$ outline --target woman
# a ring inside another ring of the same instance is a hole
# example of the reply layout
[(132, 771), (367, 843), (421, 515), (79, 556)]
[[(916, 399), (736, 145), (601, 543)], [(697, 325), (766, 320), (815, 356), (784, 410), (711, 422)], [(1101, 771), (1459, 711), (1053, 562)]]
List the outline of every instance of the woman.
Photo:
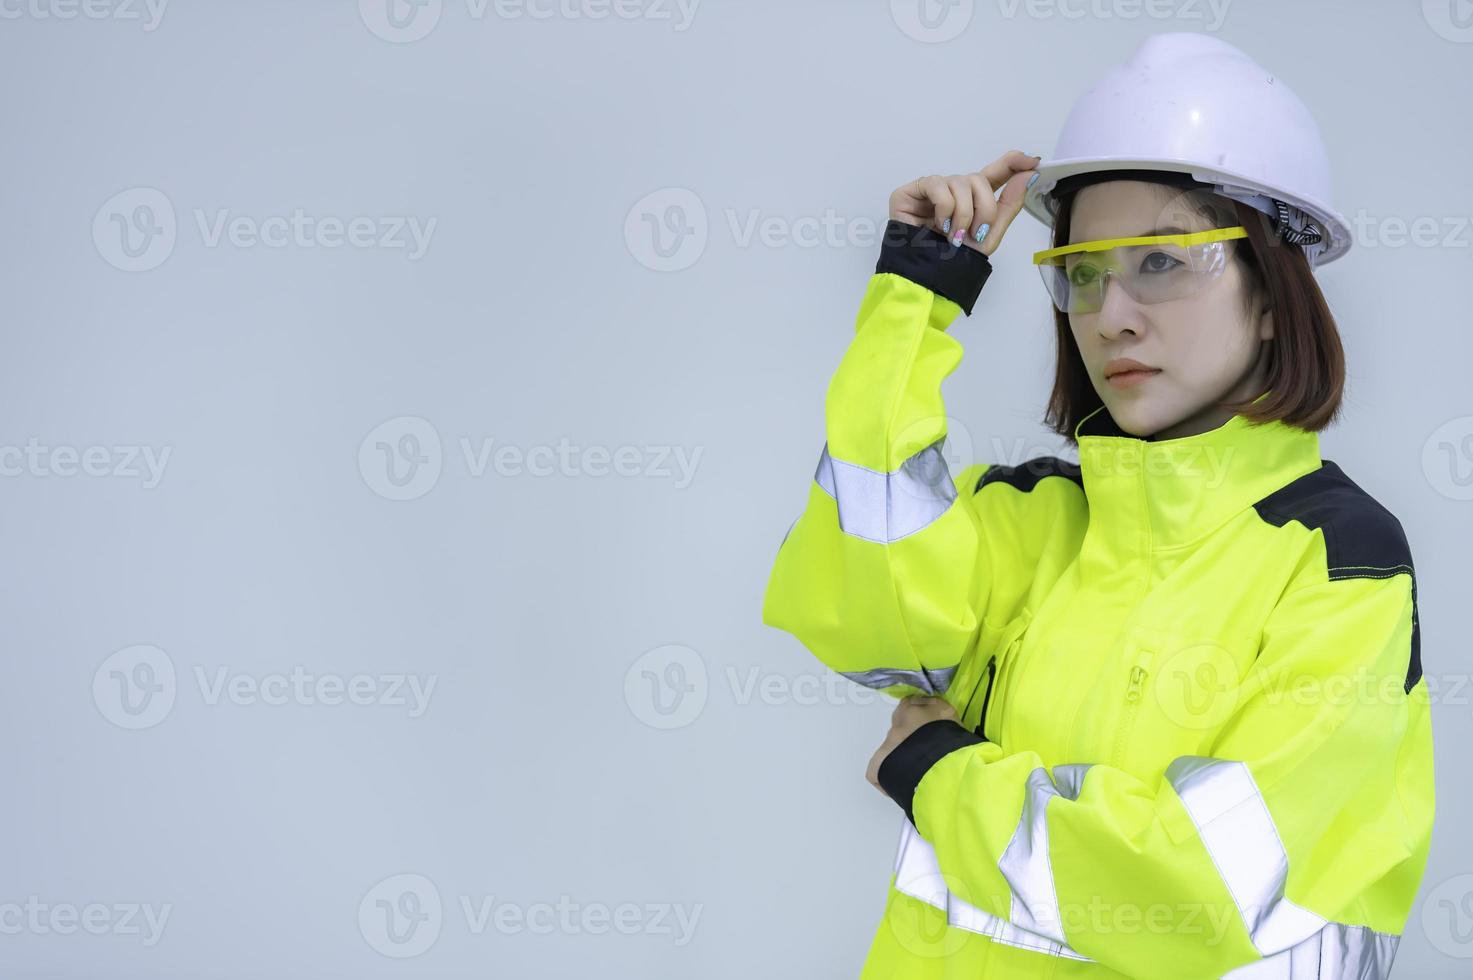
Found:
[[(1292, 93), (1233, 47), (1204, 35), (1157, 34), (1075, 105), (1052, 163), (1013, 150), (975, 174), (919, 179), (891, 195), (889, 228), (850, 344), (826, 392), (826, 441), (804, 511), (782, 542), (766, 591), (763, 621), (793, 633), (827, 665), (900, 701), (867, 775), (906, 815), (884, 918), (874, 936), (862, 978), (1385, 978), (1426, 864), (1434, 810), (1431, 727), (1421, 670), (1413, 561), (1399, 521), (1319, 452), (1318, 434), (1337, 414), (1345, 371), (1335, 324), (1310, 270), (1348, 248), (1348, 229), (1328, 205), (1328, 168), (1312, 121)], [(1053, 226), (1053, 247), (1034, 256), (1054, 305), (1059, 358), (1046, 423), (1079, 447), (1078, 465), (1054, 456), (947, 471), (941, 382), (960, 363), (961, 345), (947, 330), (959, 312), (970, 314), (1008, 226), (1024, 205)]]

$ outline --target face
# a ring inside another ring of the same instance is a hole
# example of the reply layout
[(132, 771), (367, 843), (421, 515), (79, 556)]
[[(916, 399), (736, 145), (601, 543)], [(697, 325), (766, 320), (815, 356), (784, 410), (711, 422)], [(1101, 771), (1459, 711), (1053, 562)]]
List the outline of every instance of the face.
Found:
[[(1196, 434), (1218, 426), (1232, 414), (1217, 407), (1220, 402), (1251, 398), (1262, 393), (1273, 326), (1271, 312), (1245, 317), (1243, 272), (1232, 250), (1247, 246), (1241, 238), (1229, 245), (1225, 272), (1193, 295), (1160, 303), (1140, 304), (1112, 278), (1098, 312), (1069, 314), (1070, 328), (1094, 387), (1117, 424), (1132, 435), (1157, 440)], [(1154, 183), (1121, 180), (1089, 185), (1076, 194), (1070, 217), (1070, 244), (1101, 239), (1149, 235), (1169, 225), (1190, 232), (1220, 226), (1191, 207), (1178, 189)], [(1117, 358), (1129, 358), (1157, 370), (1131, 385), (1106, 380), (1106, 367)]]

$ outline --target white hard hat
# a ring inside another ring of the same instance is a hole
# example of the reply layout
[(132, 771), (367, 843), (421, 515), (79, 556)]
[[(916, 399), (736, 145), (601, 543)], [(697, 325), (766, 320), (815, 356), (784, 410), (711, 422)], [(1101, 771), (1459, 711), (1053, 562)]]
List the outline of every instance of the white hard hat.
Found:
[(1231, 44), (1210, 35), (1184, 32), (1155, 34), (1143, 42), (1127, 62), (1115, 67), (1075, 102), (1060, 133), (1053, 156), (1037, 165), (1038, 177), (1026, 193), (1023, 207), (1051, 228), (1057, 203), (1050, 193), (1066, 176), (1117, 170), (1171, 171), (1210, 185), (1215, 192), (1247, 203), (1273, 217), (1275, 229), (1285, 241), (1302, 246), (1312, 267), (1342, 256), (1351, 245), (1350, 228), (1331, 204), (1330, 166), (1318, 127), (1304, 104), (1284, 83)]

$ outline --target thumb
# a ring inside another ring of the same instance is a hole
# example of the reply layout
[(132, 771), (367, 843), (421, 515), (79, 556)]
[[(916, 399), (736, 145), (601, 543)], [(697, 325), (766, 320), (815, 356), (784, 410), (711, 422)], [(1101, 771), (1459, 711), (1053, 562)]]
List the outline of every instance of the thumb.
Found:
[(980, 248), (983, 253), (990, 256), (997, 248), (1010, 225), (1022, 209), (1025, 195), (1029, 182), (1038, 171), (1030, 170), (1016, 173), (1006, 181), (998, 198), (996, 217)]

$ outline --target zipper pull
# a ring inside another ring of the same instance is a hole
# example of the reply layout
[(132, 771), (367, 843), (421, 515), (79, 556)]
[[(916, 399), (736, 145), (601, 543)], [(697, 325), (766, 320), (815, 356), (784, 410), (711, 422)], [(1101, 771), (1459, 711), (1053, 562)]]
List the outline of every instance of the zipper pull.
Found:
[(996, 670), (996, 653), (987, 662), (987, 673), (986, 688), (978, 722), (973, 732), (980, 737), (986, 738), (984, 731), (989, 701), (992, 693), (994, 677)]
[(1127, 693), (1127, 700), (1134, 702), (1140, 699), (1143, 682), (1147, 674), (1146, 668), (1136, 664), (1132, 669), (1130, 676), (1130, 681)]

